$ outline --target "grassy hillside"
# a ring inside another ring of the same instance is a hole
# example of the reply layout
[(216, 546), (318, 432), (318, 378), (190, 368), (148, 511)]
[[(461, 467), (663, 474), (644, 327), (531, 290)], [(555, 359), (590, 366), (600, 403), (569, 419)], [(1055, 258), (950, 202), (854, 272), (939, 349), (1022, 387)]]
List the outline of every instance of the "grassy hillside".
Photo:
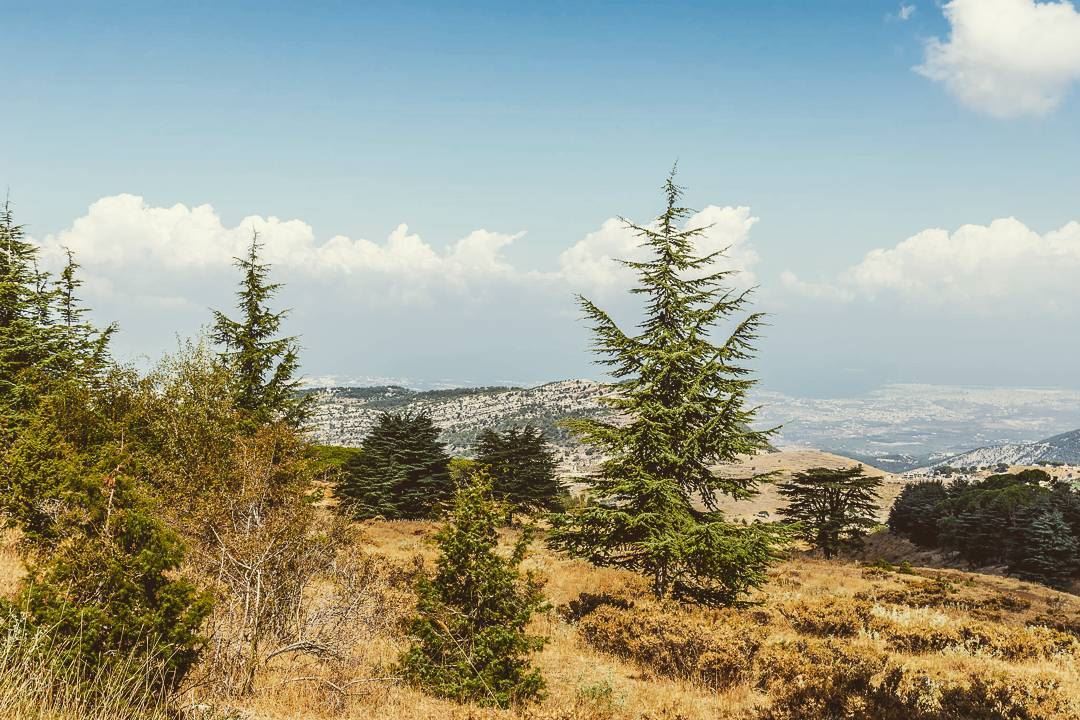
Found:
[[(489, 710), (434, 700), (398, 683), (392, 663), (407, 643), (402, 623), (414, 603), (411, 588), (418, 567), (432, 562), (434, 523), (397, 521), (368, 523), (341, 551), (335, 570), (306, 589), (318, 599), (311, 623), (339, 621), (338, 646), (322, 654), (284, 653), (268, 661), (250, 698), (217, 697), (206, 668), (195, 677), (183, 700), (205, 717), (284, 718), (366, 718), (396, 720), (488, 718), (708, 720), (714, 719), (864, 717), (904, 720), (927, 718), (1080, 718), (1080, 598), (1011, 579), (950, 570), (889, 568), (886, 564), (796, 556), (778, 566), (755, 608), (720, 611), (661, 606), (646, 598), (639, 578), (552, 554), (537, 543), (528, 564), (547, 576), (546, 594), (554, 609), (535, 621), (535, 630), (551, 638), (537, 660), (548, 682), (549, 696), (539, 705), (514, 711)], [(20, 568), (7, 547), (0, 551), (0, 588), (10, 589)], [(12, 676), (0, 680), (0, 716), (12, 717)], [(79, 717), (61, 712), (48, 717)]]

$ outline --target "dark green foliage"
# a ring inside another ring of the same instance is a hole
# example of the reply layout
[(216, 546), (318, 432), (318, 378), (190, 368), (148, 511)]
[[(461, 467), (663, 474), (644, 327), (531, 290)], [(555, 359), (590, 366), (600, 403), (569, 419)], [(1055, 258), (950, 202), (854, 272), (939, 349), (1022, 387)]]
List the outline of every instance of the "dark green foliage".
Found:
[(363, 442), (360, 453), (345, 463), (338, 487), (345, 506), (355, 517), (421, 518), (434, 516), (452, 495), (453, 487), (448, 469), (449, 457), (439, 439), (439, 430), (427, 414), (383, 413), (378, 418), (374, 427)]
[(47, 630), (63, 640), (63, 652), (72, 665), (89, 676), (118, 658), (142, 660), (163, 670), (166, 686), (179, 682), (194, 662), (201, 647), (199, 628), (210, 609), (210, 599), (177, 573), (185, 553), (178, 537), (154, 517), (160, 513), (146, 492), (140, 448), (130, 441), (135, 383), (132, 374), (114, 370), (100, 389), (75, 380), (53, 381), (15, 442), (3, 454), (3, 511), (10, 524), (18, 526), (35, 552), (17, 604), (30, 626)]
[(846, 546), (858, 546), (863, 536), (878, 523), (877, 517), (881, 477), (865, 475), (863, 465), (845, 469), (814, 468), (796, 474), (788, 481), (778, 486), (780, 494), (788, 500), (788, 505), (780, 510), (780, 515), (799, 524), (799, 533), (805, 540), (823, 551), (829, 559)]
[(1067, 587), (1072, 579), (1080, 570), (1080, 541), (1066, 522), (1062, 512), (1053, 508), (1047, 503), (1020, 512), (1014, 523), (1012, 541), (1009, 545), (1009, 570), (1022, 578), (1058, 587)]
[(1080, 573), (1080, 492), (1067, 483), (1055, 482), (1043, 470), (1025, 470), (1014, 474), (996, 474), (979, 481), (958, 480), (945, 487), (939, 482), (909, 486), (899, 496), (890, 515), (889, 524), (892, 530), (928, 547), (940, 547), (954, 551), (973, 565), (1005, 564), (1010, 572), (1027, 579), (1055, 586), (1064, 586)]
[[(712, 466), (767, 449), (769, 432), (750, 430), (757, 409), (748, 405), (747, 394), (755, 382), (744, 362), (750, 359), (764, 317), (756, 312), (736, 320), (746, 309), (751, 294), (729, 288), (730, 271), (711, 269), (721, 253), (697, 256), (693, 244), (706, 228), (678, 229), (691, 212), (679, 204), (681, 191), (671, 174), (665, 184), (666, 209), (653, 226), (628, 225), (652, 253), (648, 261), (623, 263), (637, 272), (638, 286), (632, 291), (645, 299), (645, 318), (635, 335), (625, 334), (609, 315), (584, 297), (579, 302), (593, 325), (596, 352), (617, 381), (606, 404), (627, 423), (588, 418), (566, 423), (584, 442), (597, 448), (606, 458), (596, 476), (588, 479), (590, 504), (555, 518), (551, 544), (601, 565), (623, 567), (650, 576), (656, 596), (674, 596), (707, 603), (729, 603), (760, 583), (788, 531), (761, 523), (746, 527), (726, 523), (718, 510), (718, 494), (741, 498), (753, 495), (757, 478), (729, 478), (716, 475)], [(726, 340), (716, 345), (710, 336), (720, 323), (734, 324)], [(706, 511), (694, 509), (698, 501)]]
[(563, 490), (555, 474), (556, 466), (554, 455), (548, 447), (543, 432), (529, 423), (522, 428), (511, 428), (502, 432), (489, 429), (480, 434), (476, 447), (476, 462), (487, 468), (492, 478), (494, 496), (508, 505), (508, 517), (511, 521), (515, 510), (530, 512), (559, 509), (559, 500)]
[(913, 542), (924, 547), (934, 547), (938, 541), (938, 522), (941, 516), (942, 504), (947, 496), (944, 484), (939, 479), (905, 485), (891, 508), (887, 523), (891, 531), (908, 538)]
[(76, 293), (80, 283), (76, 274), (78, 266), (69, 252), (67, 264), (56, 283), (38, 267), (37, 248), (25, 238), (22, 227), (16, 224), (10, 204), (6, 203), (0, 211), (0, 443), (11, 439), (8, 434), (22, 424), (40, 391), (39, 383), (75, 375), (89, 382), (105, 371), (108, 361), (108, 342), (115, 329), (111, 326), (100, 332), (86, 321)]
[(237, 295), (241, 320), (232, 320), (220, 311), (214, 311), (213, 340), (224, 347), (222, 358), (234, 378), (237, 407), (249, 413), (255, 425), (275, 420), (283, 420), (296, 428), (309, 414), (312, 396), (299, 392), (299, 381), (296, 377), (299, 366), (299, 347), (295, 337), (276, 337), (287, 311), (273, 312), (267, 306), (281, 286), (268, 280), (270, 265), (260, 262), (258, 236), (255, 232), (246, 257), (236, 259), (236, 265), (243, 275)]
[(157, 520), (142, 459), (144, 449), (131, 439), (138, 424), (134, 399), (138, 382), (134, 373), (113, 366), (107, 353), (112, 327), (100, 332), (87, 322), (78, 295), (77, 265), (72, 255), (56, 281), (37, 269), (37, 251), (14, 222), (9, 206), (0, 213), (0, 511), (6, 524), (22, 530), (30, 573), (22, 583), (16, 606), (27, 626), (50, 633), (63, 653), (67, 671), (89, 677), (107, 668), (126, 667), (138, 672), (152, 667), (162, 670), (166, 688), (179, 681), (195, 661), (201, 644), (198, 631), (211, 602), (178, 574), (184, 550), (177, 536)]
[(417, 612), (410, 625), (414, 642), (400, 660), (402, 674), (410, 681), (436, 696), (505, 707), (541, 697), (544, 685), (539, 670), (530, 667), (529, 655), (544, 646), (544, 639), (525, 633), (533, 614), (545, 608), (540, 581), (534, 574), (519, 571), (531, 534), (524, 532), (507, 558), (497, 552), (499, 512), (491, 497), (491, 481), (479, 476), (458, 490), (449, 522), (436, 537), (440, 553), (434, 577), (422, 579), (418, 588)]
[(66, 661), (91, 677), (97, 668), (119, 658), (144, 660), (145, 665), (131, 667), (135, 672), (161, 668), (166, 686), (175, 686), (193, 666), (203, 645), (199, 629), (212, 608), (210, 596), (176, 574), (184, 555), (179, 538), (151, 515), (151, 509), (131, 494), (126, 478), (113, 478), (109, 494), (99, 506), (84, 509), (93, 517), (86, 519), (95, 533), (75, 533), (52, 550), (46, 561), (32, 567), (18, 602), (31, 626), (48, 630), (68, 643), (62, 651)]

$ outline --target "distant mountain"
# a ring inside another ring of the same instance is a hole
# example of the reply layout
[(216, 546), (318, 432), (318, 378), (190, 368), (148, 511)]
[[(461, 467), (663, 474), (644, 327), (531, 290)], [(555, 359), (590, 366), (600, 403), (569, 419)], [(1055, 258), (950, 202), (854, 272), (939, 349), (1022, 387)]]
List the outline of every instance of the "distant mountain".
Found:
[(606, 413), (599, 400), (603, 392), (603, 385), (587, 380), (570, 380), (551, 383), (532, 388), (488, 387), (420, 391), (398, 386), (320, 388), (308, 391), (316, 397), (315, 409), (309, 428), (314, 441), (323, 444), (359, 447), (380, 412), (405, 410), (428, 413), (442, 430), (442, 437), (453, 454), (469, 454), (479, 433), (488, 428), (501, 429), (530, 422), (541, 428), (555, 447), (564, 472), (579, 472), (591, 463), (591, 450), (576, 442), (565, 429), (559, 426), (559, 421), (574, 417), (598, 417)]
[(1073, 430), (1037, 442), (1006, 444), (984, 447), (950, 457), (937, 464), (955, 467), (973, 467), (991, 466), (1003, 463), (1009, 465), (1031, 465), (1039, 463), (1051, 463), (1080, 464), (1080, 430)]

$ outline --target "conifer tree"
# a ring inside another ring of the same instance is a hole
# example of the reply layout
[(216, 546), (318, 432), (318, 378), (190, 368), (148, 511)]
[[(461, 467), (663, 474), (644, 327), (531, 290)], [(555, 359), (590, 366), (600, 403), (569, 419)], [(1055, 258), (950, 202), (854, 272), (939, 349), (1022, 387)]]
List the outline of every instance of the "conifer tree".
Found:
[(877, 517), (881, 477), (865, 475), (863, 466), (859, 465), (848, 469), (813, 468), (796, 474), (788, 481), (778, 486), (779, 493), (788, 500), (788, 505), (779, 511), (782, 516), (799, 524), (798, 534), (830, 558), (845, 546), (858, 545), (868, 530), (878, 524)]
[(234, 376), (238, 407), (249, 414), (256, 423), (281, 420), (298, 427), (308, 415), (311, 397), (298, 395), (299, 381), (296, 376), (299, 366), (299, 349), (296, 337), (277, 337), (281, 324), (288, 311), (273, 312), (268, 305), (282, 285), (269, 282), (270, 265), (260, 261), (261, 244), (255, 231), (247, 255), (235, 259), (235, 265), (243, 274), (237, 294), (240, 319), (234, 320), (219, 311), (214, 310), (213, 340), (224, 348), (221, 357)]
[(381, 413), (372, 430), (364, 439), (360, 453), (344, 465), (338, 489), (346, 507), (355, 517), (420, 518), (434, 516), (452, 495), (453, 487), (448, 468), (450, 459), (439, 437), (439, 429), (427, 414)]
[[(751, 291), (738, 291), (729, 286), (733, 271), (713, 269), (722, 252), (696, 255), (694, 244), (707, 228), (679, 228), (691, 212), (680, 204), (682, 189), (675, 184), (674, 169), (664, 185), (666, 209), (652, 226), (628, 224), (651, 255), (647, 260), (622, 262), (637, 273), (638, 285), (631, 291), (645, 299), (645, 318), (636, 334), (625, 334), (606, 312), (584, 297), (579, 301), (595, 332), (595, 350), (616, 380), (606, 402), (626, 423), (584, 418), (566, 424), (586, 443), (599, 448), (606, 458), (597, 474), (588, 480), (591, 502), (584, 509), (556, 517), (551, 544), (602, 565), (628, 568), (651, 577), (653, 593), (713, 604), (733, 603), (761, 582), (788, 532), (782, 527), (757, 523), (747, 526), (728, 523), (718, 509), (718, 494), (741, 498), (753, 495), (758, 478), (732, 478), (715, 475), (713, 466), (767, 449), (769, 432), (750, 429), (757, 411), (746, 400), (755, 382), (744, 362), (750, 359), (764, 316), (754, 312), (737, 319), (747, 308)], [(720, 323), (735, 324), (727, 339), (717, 345), (710, 336)]]
[(476, 462), (487, 467), (492, 479), (494, 496), (506, 504), (508, 521), (512, 522), (515, 510), (530, 512), (558, 509), (561, 487), (555, 474), (556, 464), (554, 454), (548, 447), (542, 431), (529, 423), (521, 428), (514, 427), (500, 432), (489, 428), (479, 435), (476, 446)]
[(530, 666), (529, 655), (542, 647), (545, 639), (527, 634), (526, 628), (534, 614), (544, 608), (540, 578), (520, 570), (531, 535), (523, 532), (508, 559), (497, 552), (499, 512), (491, 497), (490, 481), (481, 474), (457, 491), (450, 520), (437, 536), (440, 553), (434, 576), (419, 583), (417, 610), (410, 627), (415, 642), (401, 657), (401, 668), (406, 678), (432, 694), (461, 701), (470, 701), (505, 707), (540, 697), (545, 686), (539, 671)]
[(939, 530), (938, 522), (943, 516), (943, 504), (948, 496), (944, 485), (940, 479), (908, 484), (904, 487), (891, 508), (887, 523), (891, 531), (902, 536), (923, 547), (933, 547), (938, 541)]
[(86, 310), (74, 292), (82, 284), (77, 275), (78, 265), (69, 251), (68, 262), (59, 278), (54, 283), (48, 274), (38, 268), (38, 248), (26, 238), (22, 226), (16, 224), (10, 203), (6, 203), (0, 211), (0, 413), (7, 416), (6, 427), (13, 427), (22, 421), (16, 416), (24, 413), (49, 389), (42, 384), (75, 377), (88, 382), (97, 382), (109, 366), (108, 347), (115, 325), (100, 331), (85, 319)]
[(1074, 536), (1061, 511), (1047, 504), (1039, 504), (1019, 512), (1013, 522), (1008, 543), (1009, 552), (1008, 563), (1009, 571), (1025, 579), (1061, 588), (1067, 587), (1080, 569), (1080, 539)]
[(11, 202), (6, 202), (0, 213), (0, 397), (10, 398), (15, 389), (16, 374), (48, 356), (49, 350), (40, 320), (39, 275), (36, 263), (38, 250), (25, 236), (23, 227), (15, 223)]

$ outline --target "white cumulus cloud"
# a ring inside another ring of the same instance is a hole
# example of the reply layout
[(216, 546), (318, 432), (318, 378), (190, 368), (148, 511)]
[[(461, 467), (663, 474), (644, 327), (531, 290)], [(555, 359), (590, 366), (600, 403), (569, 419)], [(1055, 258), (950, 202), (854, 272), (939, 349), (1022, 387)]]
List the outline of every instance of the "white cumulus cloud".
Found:
[(1071, 87), (1080, 79), (1080, 13), (1069, 0), (1038, 2), (1034, 0), (950, 0), (943, 9), (952, 31), (947, 39), (932, 38), (926, 43), (924, 63), (916, 68), (917, 72), (942, 85), (963, 103), (977, 110), (1005, 118), (1026, 115), (1044, 115), (1059, 106)]
[[(633, 284), (633, 271), (616, 262), (616, 258), (635, 261), (644, 259), (648, 252), (642, 245), (642, 239), (621, 220), (613, 218), (604, 222), (599, 229), (588, 234), (560, 255), (560, 276), (578, 291), (606, 294), (610, 291), (625, 289)], [(697, 239), (696, 249), (701, 255), (724, 250), (724, 257), (718, 260), (721, 267), (739, 271), (731, 281), (746, 288), (757, 281), (752, 270), (760, 258), (749, 242), (750, 230), (760, 220), (753, 216), (748, 207), (721, 207), (710, 205), (688, 218), (683, 228), (706, 228)]]
[[(568, 298), (571, 292), (604, 294), (627, 289), (633, 282), (632, 273), (615, 260), (643, 258), (640, 239), (618, 219), (610, 219), (559, 254), (557, 247), (551, 254), (556, 269), (516, 268), (505, 256), (506, 249), (525, 235), (479, 229), (438, 247), (401, 223), (381, 242), (338, 235), (319, 242), (312, 227), (302, 220), (252, 215), (228, 226), (211, 205), (157, 207), (137, 195), (123, 194), (100, 199), (66, 229), (40, 240), (45, 257), (54, 267), (63, 261), (65, 248), (70, 248), (83, 268), (89, 295), (162, 307), (179, 306), (202, 307), (209, 302), (219, 302), (220, 288), (231, 283), (233, 258), (244, 254), (256, 230), (264, 247), (263, 258), (274, 266), (275, 277), (293, 286), (339, 292), (342, 297), (377, 304), (438, 301), (447, 291), (463, 297), (502, 287), (507, 294), (526, 285), (542, 291), (555, 291)], [(686, 227), (707, 227), (697, 248), (703, 253), (729, 248), (723, 266), (745, 272), (735, 277), (740, 284), (752, 284), (757, 255), (749, 245), (749, 231), (757, 221), (746, 207), (707, 207), (687, 220)]]
[(995, 220), (988, 225), (965, 225), (952, 232), (942, 229), (923, 230), (892, 247), (875, 249), (831, 283), (806, 283), (788, 271), (782, 279), (787, 289), (806, 296), (845, 299), (899, 296), (913, 302), (935, 305), (947, 304), (966, 310), (997, 313), (1006, 310), (1055, 312), (1075, 306), (1080, 299), (1080, 286), (1075, 282), (1080, 266), (1080, 222), (1071, 222), (1058, 229), (1041, 234), (1012, 217)]

